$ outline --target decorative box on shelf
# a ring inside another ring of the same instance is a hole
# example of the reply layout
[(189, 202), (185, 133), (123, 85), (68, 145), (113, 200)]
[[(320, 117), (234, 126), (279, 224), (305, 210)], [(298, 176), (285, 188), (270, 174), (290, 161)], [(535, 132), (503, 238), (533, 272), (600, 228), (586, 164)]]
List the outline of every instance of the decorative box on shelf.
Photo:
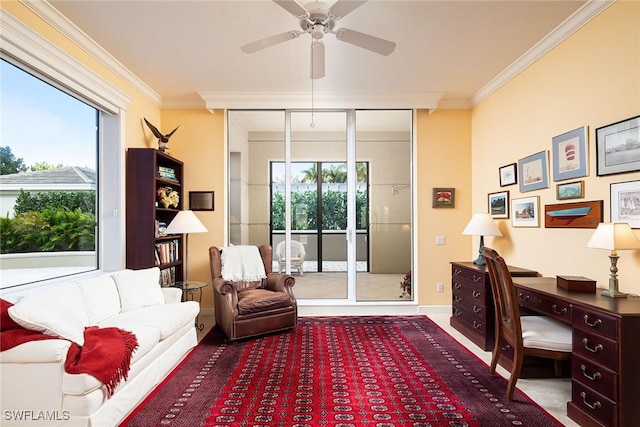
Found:
[(565, 289), (569, 291), (582, 292), (586, 292), (595, 293), (596, 285), (596, 281), (585, 277), (579, 276), (561, 276), (557, 275), (557, 286)]

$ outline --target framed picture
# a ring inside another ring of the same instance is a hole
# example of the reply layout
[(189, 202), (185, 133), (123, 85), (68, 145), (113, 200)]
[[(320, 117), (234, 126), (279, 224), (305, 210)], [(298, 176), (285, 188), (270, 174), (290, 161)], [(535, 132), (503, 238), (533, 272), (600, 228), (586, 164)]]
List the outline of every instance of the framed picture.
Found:
[(525, 192), (547, 188), (549, 187), (548, 180), (548, 151), (542, 151), (540, 152), (518, 160), (518, 174), (520, 178), (519, 183), (520, 192)]
[(517, 167), (516, 163), (511, 163), (513, 164), (506, 165), (499, 168), (499, 172), (500, 184), (501, 187), (512, 185), (517, 183)]
[(587, 126), (584, 126), (552, 138), (553, 154), (553, 175), (554, 181), (560, 181), (588, 176), (587, 133)]
[(539, 227), (539, 196), (533, 196), (524, 198), (512, 199), (511, 207), (512, 215), (512, 227)]
[(455, 204), (455, 188), (433, 188), (433, 208), (454, 208)]
[(545, 228), (597, 228), (598, 224), (603, 221), (603, 200), (591, 201), (545, 205)]
[(640, 180), (616, 183), (611, 183), (610, 188), (611, 222), (627, 222), (631, 228), (640, 228)]
[(189, 206), (190, 210), (197, 211), (214, 211), (214, 191), (189, 191)]
[(626, 120), (625, 120), (602, 127), (596, 129), (597, 176), (640, 171), (640, 115)]
[(509, 218), (509, 191), (502, 191), (488, 194), (488, 202), (489, 212), (493, 218), (498, 219), (505, 219)]
[(556, 196), (557, 200), (562, 200), (582, 198), (584, 197), (584, 180), (558, 184), (556, 186), (557, 191)]

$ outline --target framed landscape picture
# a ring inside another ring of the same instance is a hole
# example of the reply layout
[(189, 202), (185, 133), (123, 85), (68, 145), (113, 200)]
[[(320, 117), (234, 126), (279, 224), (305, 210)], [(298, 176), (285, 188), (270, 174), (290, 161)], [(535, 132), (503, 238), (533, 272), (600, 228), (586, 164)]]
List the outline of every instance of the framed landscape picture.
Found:
[(557, 184), (557, 192), (556, 196), (557, 200), (562, 200), (582, 198), (584, 197), (584, 180), (565, 183)]
[(640, 171), (640, 116), (636, 116), (625, 120), (602, 127), (596, 129), (597, 176)]
[(588, 172), (587, 139), (587, 126), (581, 127), (552, 138), (553, 152), (553, 175), (554, 181), (559, 181), (587, 176)]
[(640, 180), (616, 183), (610, 184), (611, 198), (611, 222), (627, 222), (631, 228), (640, 228)]
[(512, 227), (539, 227), (539, 196), (533, 196), (524, 198), (512, 199), (511, 209), (512, 221)]
[(502, 191), (488, 194), (488, 202), (489, 212), (493, 218), (498, 219), (505, 219), (509, 218), (509, 191)]
[(518, 164), (519, 186), (520, 192), (525, 192), (547, 188), (549, 187), (548, 180), (548, 151), (542, 151), (518, 160)]
[(455, 188), (433, 188), (433, 208), (455, 208)]

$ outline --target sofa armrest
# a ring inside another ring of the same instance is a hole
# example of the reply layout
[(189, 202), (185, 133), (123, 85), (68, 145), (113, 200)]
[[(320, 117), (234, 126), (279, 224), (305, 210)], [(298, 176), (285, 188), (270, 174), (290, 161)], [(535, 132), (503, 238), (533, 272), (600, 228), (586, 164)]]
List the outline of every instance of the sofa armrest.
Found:
[(0, 363), (65, 363), (67, 354), (71, 342), (67, 340), (55, 339), (30, 341), (4, 351), (0, 352)]
[(161, 288), (164, 298), (166, 304), (177, 303), (181, 302), (182, 300), (182, 290), (178, 288), (168, 287), (163, 287), (165, 288)]

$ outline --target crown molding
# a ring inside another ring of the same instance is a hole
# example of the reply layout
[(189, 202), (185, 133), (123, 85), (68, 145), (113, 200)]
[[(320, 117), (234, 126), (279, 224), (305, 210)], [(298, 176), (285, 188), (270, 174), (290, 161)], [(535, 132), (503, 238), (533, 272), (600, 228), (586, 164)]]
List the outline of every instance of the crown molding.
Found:
[(86, 101), (93, 103), (113, 113), (125, 108), (133, 101), (130, 97), (97, 74), (27, 26), (11, 14), (3, 10), (0, 16), (0, 39), (3, 53), (7, 55), (6, 59), (10, 62), (17, 61), (27, 65), (44, 79), (52, 79), (71, 89), (86, 98)]
[(614, 0), (590, 0), (582, 6), (582, 7), (560, 24), (545, 37), (494, 78), (471, 97), (470, 102), (471, 107), (473, 108), (527, 68), (550, 51), (567, 38), (616, 1)]
[(288, 109), (339, 108), (373, 108), (396, 109), (435, 109), (443, 92), (378, 93), (314, 93), (312, 98), (311, 92), (199, 92), (208, 110), (223, 109)]
[(72, 41), (88, 54), (98, 61), (117, 76), (124, 80), (126, 83), (141, 93), (157, 106), (162, 107), (162, 97), (157, 93), (103, 48), (50, 4), (46, 1), (32, 0), (19, 0), (22, 4), (33, 12), (54, 28)]

